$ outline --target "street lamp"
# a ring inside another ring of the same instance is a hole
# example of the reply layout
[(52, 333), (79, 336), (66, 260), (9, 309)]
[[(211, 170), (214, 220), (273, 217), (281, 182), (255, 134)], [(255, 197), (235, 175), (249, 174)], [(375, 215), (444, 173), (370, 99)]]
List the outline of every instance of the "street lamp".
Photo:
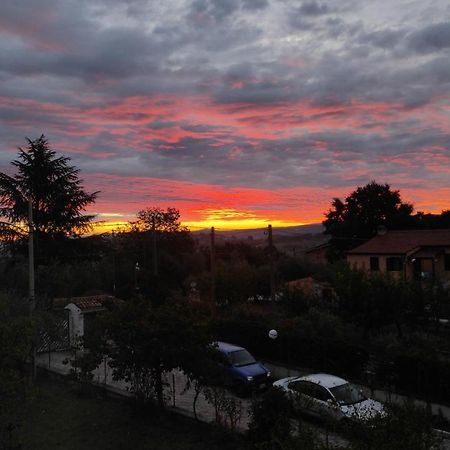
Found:
[[(289, 348), (287, 344), (286, 346), (286, 354), (285, 352), (286, 357), (287, 371), (287, 375), (290, 376), (290, 367)], [(274, 329), (272, 329), (268, 332), (268, 336), (271, 340), (276, 341), (278, 337), (278, 331)], [(282, 342), (280, 342), (279, 347), (281, 346)], [(279, 353), (281, 354), (282, 352), (280, 351)], [(281, 348), (278, 349), (281, 350)]]

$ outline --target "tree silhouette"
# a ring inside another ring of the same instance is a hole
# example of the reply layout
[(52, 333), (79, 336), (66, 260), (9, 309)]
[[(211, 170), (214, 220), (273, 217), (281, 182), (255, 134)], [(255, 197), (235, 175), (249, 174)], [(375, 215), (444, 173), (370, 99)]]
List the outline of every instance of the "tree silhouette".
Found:
[(42, 243), (51, 239), (78, 236), (92, 229), (92, 223), (93, 215), (84, 215), (83, 212), (87, 206), (95, 201), (98, 192), (86, 193), (83, 188), (82, 181), (78, 178), (79, 170), (69, 164), (70, 158), (62, 156), (57, 157), (55, 151), (51, 150), (46, 137), (42, 135), (34, 140), (27, 139), (29, 143), (25, 149), (19, 147), (18, 158), (10, 163), (16, 168), (17, 172), (12, 176), (0, 172), (0, 215), (4, 218), (0, 232), (0, 236), (7, 236), (13, 234), (17, 237), (23, 237), (24, 224), (28, 221), (28, 207), (31, 200), (35, 233)]
[(379, 184), (373, 181), (366, 185), (358, 188), (345, 198), (344, 202), (338, 198), (334, 198), (330, 209), (325, 215), (326, 219), (323, 223), (327, 234), (332, 236), (331, 244), (338, 253), (351, 248), (374, 236), (380, 228), (391, 229), (407, 228), (413, 226), (413, 205), (401, 201), (400, 191), (391, 189), (389, 184)]
[(165, 210), (158, 207), (151, 207), (153, 208), (148, 208), (138, 211), (137, 216), (138, 220), (137, 224), (138, 228), (144, 231), (151, 230), (153, 231), (167, 233), (184, 232), (188, 229), (180, 224), (180, 213), (178, 209), (169, 207)]

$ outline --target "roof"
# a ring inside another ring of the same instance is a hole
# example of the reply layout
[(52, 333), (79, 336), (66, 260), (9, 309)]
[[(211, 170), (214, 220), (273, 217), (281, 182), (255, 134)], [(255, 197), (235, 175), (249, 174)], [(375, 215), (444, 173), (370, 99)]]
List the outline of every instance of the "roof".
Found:
[(347, 252), (347, 254), (406, 254), (421, 247), (450, 247), (450, 228), (448, 229), (422, 230), (396, 230), (390, 231), (383, 235), (378, 235), (366, 242)]
[(299, 380), (308, 381), (322, 386), (329, 389), (338, 386), (349, 383), (344, 379), (333, 375), (322, 373), (312, 374), (298, 378)]
[(62, 298), (58, 298), (54, 300), (54, 306), (58, 307), (64, 307), (71, 303), (75, 304), (82, 312), (90, 312), (102, 310), (106, 309), (105, 307), (105, 303), (110, 302), (117, 302), (118, 300), (114, 296), (108, 295), (97, 295), (95, 296), (72, 297)]
[(236, 351), (243, 350), (244, 348), (236, 345), (224, 342), (219, 341), (217, 342), (218, 348), (218, 350), (225, 353), (228, 353)]

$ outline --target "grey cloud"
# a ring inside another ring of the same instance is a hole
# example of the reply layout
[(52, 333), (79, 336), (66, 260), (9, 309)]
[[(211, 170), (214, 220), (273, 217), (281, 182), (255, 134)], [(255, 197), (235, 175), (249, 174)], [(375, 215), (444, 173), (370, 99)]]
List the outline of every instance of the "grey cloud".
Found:
[(242, 0), (242, 7), (247, 10), (256, 10), (265, 8), (268, 4), (268, 0)]
[(211, 18), (215, 21), (220, 21), (227, 17), (237, 10), (239, 6), (238, 0), (194, 0), (191, 7), (191, 15), (194, 20), (202, 22), (206, 19)]
[(300, 7), (298, 11), (304, 15), (312, 16), (316, 16), (326, 14), (330, 11), (330, 9), (328, 5), (324, 3), (320, 3), (314, 0), (310, 0), (308, 1), (304, 1)]
[[(174, 0), (170, 4), (140, 0), (119, 1), (107, 0), (39, 0), (25, 0), (18, 2), (4, 2), (0, 16), (0, 95), (7, 100), (0, 111), (0, 129), (4, 137), (0, 154), (6, 154), (6, 144), (21, 144), (24, 135), (35, 136), (50, 130), (56, 140), (71, 140), (89, 150), (89, 156), (77, 152), (76, 161), (83, 169), (161, 177), (250, 186), (274, 186), (316, 185), (326, 179), (337, 185), (348, 183), (349, 167), (357, 166), (359, 171), (351, 180), (362, 179), (372, 172), (403, 175), (406, 164), (385, 164), (383, 158), (410, 158), (410, 178), (423, 169), (423, 177), (433, 178), (416, 156), (425, 150), (448, 149), (449, 137), (445, 130), (431, 129), (423, 118), (427, 113), (423, 107), (437, 99), (443, 101), (450, 89), (450, 31), (438, 12), (433, 16), (410, 11), (406, 14), (391, 3), (393, 14), (376, 16), (368, 3), (350, 2), (329, 3), (314, 1), (294, 2), (277, 0)], [(128, 111), (120, 136), (114, 131), (119, 124), (102, 111), (102, 106), (120, 104), (120, 99), (136, 96), (163, 97), (161, 101), (187, 95), (193, 103), (214, 102), (220, 114), (229, 115), (230, 122), (256, 128), (284, 124), (277, 141), (239, 136), (239, 126), (221, 127), (185, 112), (155, 117), (150, 113)], [(396, 103), (385, 114), (358, 113), (353, 129), (308, 131), (309, 123), (341, 117), (345, 121), (355, 105), (371, 103)], [(174, 127), (197, 134), (197, 139), (185, 138), (176, 143), (148, 138), (149, 130), (166, 130)], [(101, 131), (86, 121), (80, 122), (77, 115), (98, 106)], [(34, 99), (56, 106), (50, 109), (8, 105)], [(301, 113), (302, 106), (337, 106), (333, 112)], [(291, 114), (278, 116), (266, 107), (275, 105), (292, 106)], [(416, 123), (400, 120), (405, 110), (417, 119)], [(98, 159), (100, 153), (111, 153), (107, 161)], [(324, 143), (324, 150), (316, 151), (316, 140)], [(435, 114), (442, 119), (443, 113), (436, 109)], [(265, 106), (263, 115), (257, 108)], [(71, 116), (71, 107), (78, 113)]]
[(158, 130), (163, 129), (170, 128), (177, 125), (177, 122), (171, 121), (163, 121), (155, 120), (157, 121), (153, 121), (148, 124), (147, 123), (147, 128), (152, 129)]
[[(151, 140), (149, 151), (139, 154), (138, 159), (127, 159), (124, 152), (118, 154), (117, 164), (109, 157), (108, 166), (111, 173), (122, 173), (124, 161), (128, 161), (128, 167), (136, 175), (178, 179), (189, 181), (193, 179), (202, 183), (212, 183), (227, 186), (235, 184), (242, 186), (265, 188), (278, 187), (293, 187), (298, 184), (300, 176), (302, 185), (317, 186), (329, 178), (333, 184), (344, 186), (371, 175), (396, 176), (403, 176), (405, 172), (405, 164), (409, 165), (409, 173), (420, 172), (422, 179), (437, 177), (436, 173), (429, 173), (417, 157), (425, 147), (430, 155), (440, 152), (450, 136), (437, 129), (430, 128), (419, 132), (411, 132), (410, 125), (399, 123), (383, 133), (378, 132), (354, 134), (354, 130), (331, 130), (278, 139), (277, 141), (261, 139), (255, 144), (237, 135), (227, 134), (228, 142), (217, 147), (215, 137), (201, 138), (183, 138), (177, 144), (161, 140)], [(358, 168), (354, 176), (349, 175), (349, 167)], [(323, 143), (319, 152), (316, 148), (316, 142)], [(386, 166), (386, 158), (391, 158), (388, 166)], [(450, 155), (446, 156), (450, 163)]]
[(198, 133), (205, 133), (221, 131), (224, 132), (227, 130), (226, 127), (213, 126), (209, 125), (193, 124), (185, 124), (180, 126), (182, 130)]
[(409, 43), (408, 41), (409, 48), (422, 53), (432, 52), (450, 48), (450, 22), (443, 22), (441, 23), (433, 24), (426, 27), (419, 31), (412, 33), (409, 37)]
[(361, 33), (358, 37), (359, 42), (368, 44), (384, 49), (392, 49), (398, 45), (403, 39), (405, 35), (405, 30), (400, 30), (384, 29), (365, 33)]

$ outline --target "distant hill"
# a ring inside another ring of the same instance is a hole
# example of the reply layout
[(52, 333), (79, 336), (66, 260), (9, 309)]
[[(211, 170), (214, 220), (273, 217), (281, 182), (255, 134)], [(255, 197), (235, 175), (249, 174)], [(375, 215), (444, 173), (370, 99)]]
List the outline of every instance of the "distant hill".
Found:
[[(329, 239), (324, 233), (324, 228), (322, 224), (310, 224), (304, 225), (285, 227), (273, 227), (273, 241), (278, 250), (297, 256), (303, 254), (305, 250), (325, 242)], [(260, 246), (267, 245), (267, 228), (258, 228), (255, 229), (216, 231), (215, 236), (216, 243), (219, 244), (229, 241), (243, 241), (249, 244)], [(209, 245), (210, 233), (210, 229), (193, 231), (192, 234), (197, 239), (200, 244)]]
[[(285, 236), (289, 236), (303, 234), (311, 234), (322, 233), (324, 230), (323, 224), (313, 224), (283, 227), (273, 227), (273, 235)], [(216, 236), (219, 235), (230, 238), (249, 239), (247, 238), (259, 239), (263, 237), (267, 231), (267, 227), (263, 228), (249, 229), (225, 230), (221, 231), (216, 230)], [(203, 229), (201, 230), (192, 231), (192, 235), (203, 234), (209, 234), (211, 229)]]

